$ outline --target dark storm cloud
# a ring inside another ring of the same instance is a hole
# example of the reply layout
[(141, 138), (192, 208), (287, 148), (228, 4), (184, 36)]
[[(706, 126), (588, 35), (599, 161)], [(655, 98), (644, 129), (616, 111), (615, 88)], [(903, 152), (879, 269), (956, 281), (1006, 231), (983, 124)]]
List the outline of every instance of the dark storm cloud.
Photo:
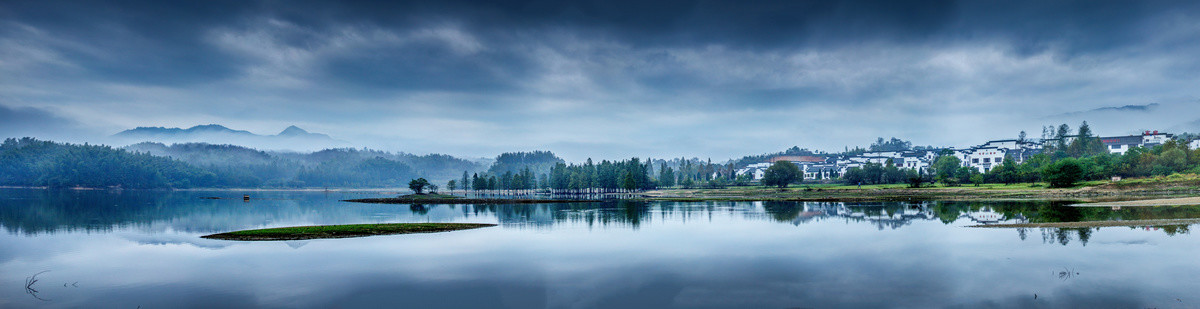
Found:
[(947, 1), (923, 1), (907, 3), (892, 1), (766, 1), (749, 4), (741, 1), (586, 1), (564, 2), (559, 1), (499, 2), (452, 2), (429, 10), (437, 12), (464, 13), (484, 25), (508, 25), (521, 28), (565, 27), (581, 31), (590, 31), (610, 35), (619, 40), (639, 45), (682, 45), (726, 43), (768, 46), (825, 40), (856, 40), (865, 37), (884, 37), (905, 39), (922, 36), (945, 25), (953, 13), (954, 5)]
[(78, 134), (81, 130), (78, 123), (73, 120), (61, 117), (45, 110), (29, 107), (10, 107), (0, 104), (0, 138), (36, 137), (45, 138), (61, 138), (68, 134)]
[[(1164, 1), (617, 1), (208, 1), (181, 3), (154, 1), (11, 1), (0, 5), (0, 98), (26, 106), (46, 106), (112, 132), (136, 126), (187, 126), (220, 123), (253, 130), (296, 124), (349, 139), (384, 140), (398, 136), (380, 132), (423, 132), (394, 143), (410, 151), (462, 151), (485, 157), (506, 149), (582, 143), (620, 155), (658, 155), (666, 149), (692, 149), (722, 156), (764, 151), (800, 144), (826, 150), (868, 143), (876, 137), (902, 134), (923, 144), (958, 145), (1029, 127), (1025, 120), (1134, 102), (1163, 102), (1163, 108), (1150, 112), (1175, 117), (1192, 110), (1177, 102), (1194, 102), (1200, 69), (1200, 2)], [(834, 130), (851, 114), (867, 126)], [(1139, 121), (1128, 126), (1191, 121), (1172, 118)], [(429, 126), (457, 128), (423, 133)]]
[(1196, 3), (1182, 4), (1177, 1), (972, 1), (931, 0), (925, 1), (726, 1), (394, 1), (339, 4), (291, 2), (266, 6), (281, 16), (302, 22), (327, 23), (363, 21), (392, 26), (409, 26), (424, 19), (446, 17), (468, 20), (474, 30), (494, 32), (498, 35), (516, 30), (563, 28), (610, 36), (615, 39), (639, 45), (731, 44), (770, 47), (816, 44), (843, 44), (874, 40), (917, 42), (1002, 37), (1021, 42), (1023, 48), (1033, 48), (1066, 42), (1075, 49), (1108, 48), (1141, 39), (1142, 27), (1157, 15), (1178, 13), (1195, 16)]
[(278, 34), (279, 43), (297, 48), (320, 44), (321, 34), (334, 34), (347, 26), (411, 29), (442, 20), (454, 20), (487, 45), (501, 45), (496, 49), (467, 57), (446, 56), (447, 49), (429, 45), (412, 48), (369, 48), (355, 54), (330, 59), (320, 74), (332, 81), (355, 85), (394, 88), (494, 89), (512, 85), (510, 79), (528, 77), (526, 59), (514, 54), (526, 51), (511, 47), (540, 39), (522, 34), (562, 30), (611, 40), (634, 47), (689, 47), (716, 44), (750, 50), (851, 45), (871, 40), (905, 44), (939, 44), (964, 40), (1002, 39), (1011, 41), (1015, 50), (1029, 52), (1057, 46), (1072, 53), (1085, 53), (1141, 41), (1154, 19), (1168, 13), (1195, 16), (1195, 3), (1143, 1), (964, 1), (766, 1), (747, 3), (740, 1), (390, 1), (341, 3), (296, 1), (208, 1), (184, 4), (156, 1), (118, 1), (112, 4), (95, 2), (19, 1), (3, 7), (5, 19), (39, 28), (59, 38), (88, 48), (63, 48), (63, 55), (83, 65), (93, 77), (151, 84), (203, 83), (235, 75), (245, 59), (230, 56), (208, 41), (212, 28), (236, 29), (255, 26), (264, 17), (292, 24), (301, 30)]
[(8, 23), (3, 29), (13, 30), (13, 22), (38, 28), (58, 42), (69, 42), (57, 50), (63, 56), (86, 67), (86, 74), (92, 78), (148, 84), (174, 84), (210, 81), (233, 74), (236, 64), (229, 61), (214, 61), (217, 50), (199, 39), (208, 26), (227, 23), (257, 12), (248, 7), (233, 5), (239, 1), (209, 1), (190, 3), (176, 3), (156, 1), (72, 2), (16, 1), (1, 6), (0, 13)]

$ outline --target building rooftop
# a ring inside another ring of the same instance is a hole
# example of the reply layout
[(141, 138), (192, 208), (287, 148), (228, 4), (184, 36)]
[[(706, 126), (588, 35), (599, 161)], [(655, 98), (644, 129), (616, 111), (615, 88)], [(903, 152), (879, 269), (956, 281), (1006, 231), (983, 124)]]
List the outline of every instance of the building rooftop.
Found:
[(825, 159), (823, 157), (809, 156), (775, 156), (768, 161), (772, 163), (780, 161), (801, 162), (825, 162)]
[(1143, 142), (1143, 135), (1131, 135), (1129, 136), (1100, 137), (1101, 142), (1107, 145), (1137, 145)]

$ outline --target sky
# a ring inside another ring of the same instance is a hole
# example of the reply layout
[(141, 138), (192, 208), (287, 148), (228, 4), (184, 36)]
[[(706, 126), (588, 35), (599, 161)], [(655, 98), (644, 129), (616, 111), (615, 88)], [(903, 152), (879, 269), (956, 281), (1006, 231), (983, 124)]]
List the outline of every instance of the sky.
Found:
[(1044, 125), (1087, 122), (1101, 135), (1133, 134), (1145, 130), (1200, 132), (1200, 4), (1194, 1), (461, 1), (316, 2), (312, 1), (8, 1), (0, 2), (0, 136), (32, 136), (64, 141), (101, 143), (116, 132), (140, 126), (187, 127), (213, 123), (261, 134), (275, 134), (292, 124), (364, 147), (414, 153), (441, 153), (467, 157), (491, 157), (506, 151), (550, 150), (571, 161), (639, 157), (694, 157), (723, 159), (780, 151), (792, 146), (833, 152), (894, 136), (922, 145), (969, 147), (993, 139), (1015, 138), (1021, 129), (1036, 138)]

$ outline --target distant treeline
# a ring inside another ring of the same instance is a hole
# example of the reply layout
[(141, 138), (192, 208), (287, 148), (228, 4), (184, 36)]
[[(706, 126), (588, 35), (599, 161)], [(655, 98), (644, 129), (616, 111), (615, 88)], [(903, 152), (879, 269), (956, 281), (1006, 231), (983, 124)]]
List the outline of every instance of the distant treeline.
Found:
[(589, 158), (582, 164), (568, 164), (549, 151), (504, 153), (499, 156), (487, 173), (463, 173), (461, 178), (447, 182), (446, 188), (453, 190), (474, 190), (479, 191), (502, 190), (549, 190), (554, 192), (587, 193), (625, 192), (677, 186), (688, 187), (720, 187), (732, 184), (749, 184), (750, 176), (737, 177), (734, 163), (716, 164), (695, 159), (643, 160), (639, 158), (617, 161), (602, 160), (598, 164)]
[(238, 146), (197, 143), (177, 144), (169, 146), (157, 143), (141, 143), (123, 149), (87, 144), (81, 145), (43, 141), (31, 138), (9, 139), (0, 144), (0, 185), (13, 186), (86, 187), (159, 188), (214, 188), (231, 187), (254, 188), (262, 187), (283, 188), (324, 187), (400, 187), (412, 178), (452, 179), (458, 171), (483, 169), (481, 164), (444, 155), (416, 155), (368, 150), (332, 149), (309, 153), (271, 153)]
[[(496, 190), (515, 191), (542, 189), (557, 192), (592, 193), (645, 190), (657, 187), (658, 183), (650, 177), (650, 163), (643, 163), (638, 157), (627, 160), (615, 161), (604, 160), (597, 164), (590, 159), (583, 164), (574, 164), (568, 165), (560, 161), (551, 166), (548, 172), (540, 175), (534, 173), (528, 165), (517, 172), (507, 171), (498, 175), (474, 174), (469, 177), (464, 173), (462, 179), (448, 181), (448, 188), (459, 188), (479, 191), (484, 190)], [(500, 165), (505, 158), (510, 156), (501, 155), (495, 164)], [(554, 160), (547, 157), (542, 160)]]

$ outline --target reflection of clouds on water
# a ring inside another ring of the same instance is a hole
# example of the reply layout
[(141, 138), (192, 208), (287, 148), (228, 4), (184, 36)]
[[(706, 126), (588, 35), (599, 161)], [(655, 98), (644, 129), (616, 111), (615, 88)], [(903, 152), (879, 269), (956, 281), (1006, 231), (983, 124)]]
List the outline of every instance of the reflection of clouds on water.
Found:
[(200, 235), (192, 234), (164, 233), (158, 233), (148, 234), (119, 232), (121, 238), (140, 244), (149, 245), (190, 245), (198, 248), (213, 249), (222, 249), (234, 244), (228, 241), (199, 238)]
[[(1130, 293), (1138, 293), (1138, 290), (1108, 286), (1095, 291), (1080, 291), (1076, 289), (1060, 288), (1043, 291), (1031, 292), (1026, 295), (1019, 295), (1007, 296), (1000, 299), (989, 298), (950, 305), (949, 308), (1148, 308), (1145, 303), (1133, 297), (1129, 297)], [(1039, 297), (1034, 298), (1035, 292)]]
[(1116, 241), (1098, 242), (1104, 244), (1110, 244), (1133, 245), (1154, 245), (1155, 243), (1149, 240), (1144, 239), (1140, 240), (1132, 240)]
[[(105, 293), (88, 293), (82, 297), (62, 297), (70, 300), (61, 299), (54, 305), (64, 307), (73, 307), (146, 308), (175, 308), (183, 306), (194, 308), (261, 308), (260, 298), (255, 295), (253, 290), (246, 289), (246, 282), (228, 282), (229, 286), (210, 286), (187, 283), (172, 283), (149, 285), (134, 285), (117, 288), (104, 288)], [(185, 293), (164, 293), (164, 291), (188, 291)], [(107, 304), (102, 306), (97, 304)]]
[(310, 243), (310, 241), (304, 240), (292, 240), (290, 241), (284, 241), (285, 244), (289, 247), (293, 249), (298, 249)]
[[(1098, 241), (1085, 247), (1032, 246), (995, 230), (969, 229), (939, 221), (938, 205), (891, 204), (858, 206), (833, 203), (722, 203), (609, 205), (459, 206), (454, 209), (441, 205), (429, 208), (430, 215), (444, 215), (453, 220), (494, 220), (520, 227), (330, 240), (274, 242), (227, 242), (199, 239), (198, 234), (170, 229), (171, 220), (154, 223), (153, 233), (140, 226), (128, 226), (111, 233), (50, 233), (33, 236), (0, 233), (0, 240), (13, 258), (0, 262), (0, 273), (27, 273), (29, 269), (50, 269), (88, 288), (50, 295), (62, 307), (171, 307), (170, 299), (214, 307), (504, 307), (525, 308), (816, 307), (1073, 307), (1076, 303), (1093, 305), (1087, 298), (1106, 299), (1115, 306), (1155, 307), (1154, 299), (1200, 288), (1189, 273), (1170, 270), (1187, 269), (1198, 250), (1196, 239), (1128, 229), (1111, 229), (1094, 236)], [(1046, 269), (1059, 270), (1063, 264), (1084, 271), (1085, 276), (1065, 282), (1047, 274)], [(1148, 239), (1157, 243), (1153, 255), (1116, 243)], [(871, 220), (910, 220), (900, 228), (880, 230)], [(366, 217), (386, 212), (386, 207), (350, 210)], [(0, 299), (18, 299), (20, 290), (0, 289)], [(205, 246), (207, 241), (230, 244), (217, 251)], [(9, 286), (9, 278), (0, 277), (0, 286)], [(5, 306), (31, 307), (23, 302)], [(961, 221), (961, 210), (951, 218)], [(407, 212), (407, 204), (394, 208)]]

